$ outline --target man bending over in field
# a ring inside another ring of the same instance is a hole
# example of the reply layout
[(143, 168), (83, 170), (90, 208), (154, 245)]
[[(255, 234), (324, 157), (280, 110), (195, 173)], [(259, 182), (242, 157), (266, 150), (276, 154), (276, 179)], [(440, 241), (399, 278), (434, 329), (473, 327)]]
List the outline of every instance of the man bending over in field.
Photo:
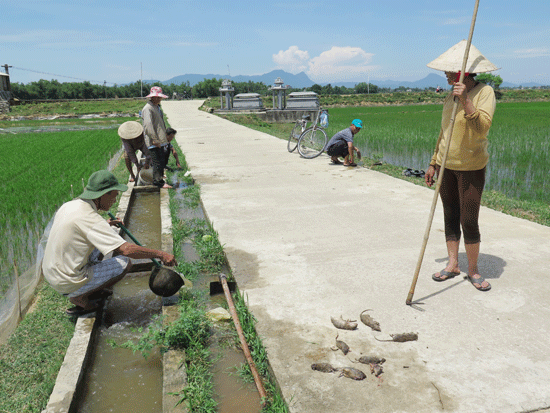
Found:
[(364, 125), (360, 119), (354, 119), (350, 127), (336, 133), (327, 144), (326, 149), (327, 153), (331, 158), (333, 164), (343, 164), (338, 158), (343, 156), (344, 160), (344, 166), (357, 166), (354, 162), (354, 151), (358, 152), (358, 157), (360, 157), (360, 152), (353, 144), (354, 135), (358, 133)]
[(180, 164), (178, 155), (174, 147), (172, 146), (171, 141), (174, 139), (177, 132), (174, 128), (167, 128), (166, 133), (168, 144), (163, 147), (164, 153), (164, 169), (171, 169), (167, 166), (169, 161), (170, 153), (175, 157), (176, 163), (177, 168), (181, 168), (181, 164)]
[[(158, 258), (166, 265), (173, 266), (177, 264), (173, 255), (162, 251), (147, 248), (126, 242), (111, 226), (121, 223), (119, 219), (106, 221), (99, 214), (99, 210), (108, 211), (115, 201), (119, 191), (127, 191), (127, 186), (119, 183), (114, 175), (104, 169), (92, 174), (84, 191), (79, 197), (62, 205), (55, 214), (44, 253), (42, 264), (42, 270), (45, 278), (55, 290), (68, 297), (70, 302), (76, 306), (66, 310), (69, 315), (81, 315), (95, 311), (99, 306), (95, 299), (107, 297), (111, 294), (109, 288), (122, 279), (129, 271), (132, 264), (130, 258)], [(113, 258), (100, 260), (100, 253), (104, 256), (112, 252)]]
[(146, 158), (144, 168), (148, 169), (151, 162), (151, 157), (145, 141), (142, 125), (136, 121), (126, 121), (119, 127), (118, 132), (122, 142), (124, 150), (124, 157), (126, 166), (130, 174), (130, 182), (133, 182), (137, 180), (136, 176), (133, 171), (132, 163), (136, 165), (137, 173), (138, 177), (141, 169), (141, 164), (137, 158), (136, 153), (139, 149)]

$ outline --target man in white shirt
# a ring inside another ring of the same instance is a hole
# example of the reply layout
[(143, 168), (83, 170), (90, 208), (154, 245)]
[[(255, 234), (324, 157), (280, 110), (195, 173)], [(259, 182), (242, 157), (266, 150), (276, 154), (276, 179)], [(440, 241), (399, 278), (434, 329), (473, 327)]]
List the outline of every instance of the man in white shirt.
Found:
[[(97, 295), (122, 279), (129, 271), (132, 265), (129, 258), (158, 258), (166, 265), (172, 266), (176, 265), (175, 257), (171, 254), (162, 251), (151, 249), (127, 242), (110, 227), (119, 224), (120, 220), (104, 220), (98, 212), (99, 210), (108, 211), (115, 201), (119, 191), (127, 191), (127, 186), (119, 183), (114, 175), (104, 169), (91, 175), (85, 190), (79, 197), (62, 205), (55, 214), (42, 261), (42, 270), (45, 278), (56, 291), (68, 296), (70, 301), (76, 306), (66, 311), (71, 315), (80, 315), (95, 311), (99, 306), (90, 299), (92, 294)], [(112, 252), (113, 258), (102, 261), (90, 259), (91, 255), (98, 255), (97, 251), (104, 256)]]

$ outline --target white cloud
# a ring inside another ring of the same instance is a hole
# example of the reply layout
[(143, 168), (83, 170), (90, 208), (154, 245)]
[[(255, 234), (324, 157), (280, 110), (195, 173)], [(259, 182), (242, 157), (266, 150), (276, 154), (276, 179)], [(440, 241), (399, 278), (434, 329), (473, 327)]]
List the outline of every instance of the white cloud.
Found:
[(301, 51), (298, 46), (292, 46), (286, 51), (281, 50), (276, 54), (272, 55), (273, 60), (279, 68), (294, 74), (307, 70), (307, 62), (309, 59), (309, 53), (306, 51)]
[(462, 16), (464, 17), (459, 17), (446, 19), (443, 23), (443, 25), (461, 25), (466, 23), (472, 19), (470, 17)]
[(176, 42), (171, 45), (175, 46), (179, 46), (186, 47), (190, 46), (195, 47), (204, 47), (206, 48), (218, 46), (220, 44), (217, 42), (189, 42), (184, 41), (180, 42)]
[(529, 49), (523, 49), (515, 50), (513, 56), (513, 57), (520, 58), (528, 58), (541, 57), (550, 56), (550, 49), (546, 48), (531, 48)]
[(31, 43), (57, 41), (60, 42), (66, 39), (72, 39), (82, 37), (82, 32), (71, 30), (32, 30), (24, 32), (0, 35), (0, 41), (8, 43)]
[(369, 72), (380, 69), (378, 66), (369, 65), (374, 54), (366, 52), (360, 48), (356, 47), (334, 47), (322, 53), (308, 62), (309, 68), (306, 72), (311, 79), (318, 82), (322, 82), (353, 81), (359, 78), (366, 78)]

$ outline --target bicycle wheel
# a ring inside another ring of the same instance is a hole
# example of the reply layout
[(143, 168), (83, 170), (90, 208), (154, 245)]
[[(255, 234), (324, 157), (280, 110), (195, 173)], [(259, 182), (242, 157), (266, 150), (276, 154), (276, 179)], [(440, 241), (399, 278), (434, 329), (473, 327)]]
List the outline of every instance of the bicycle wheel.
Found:
[(297, 122), (296, 122), (290, 134), (287, 146), (287, 148), (289, 152), (293, 152), (296, 148), (298, 144), (298, 140), (300, 136), (301, 132), (301, 125)]
[(298, 141), (298, 150), (301, 156), (309, 159), (314, 158), (318, 156), (323, 152), (325, 147), (327, 143), (327, 137), (326, 133), (323, 128), (315, 127), (317, 128), (310, 127), (303, 132), (300, 137)]

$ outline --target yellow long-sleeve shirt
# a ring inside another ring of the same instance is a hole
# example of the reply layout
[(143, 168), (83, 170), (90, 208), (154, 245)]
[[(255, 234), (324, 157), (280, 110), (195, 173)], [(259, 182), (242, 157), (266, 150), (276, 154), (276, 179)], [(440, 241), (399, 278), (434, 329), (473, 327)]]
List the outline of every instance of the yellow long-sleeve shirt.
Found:
[[(456, 114), (450, 148), (445, 167), (452, 170), (471, 171), (483, 169), (487, 165), (489, 157), (487, 135), (489, 131), (496, 106), (494, 91), (490, 86), (480, 83), (467, 93), (476, 110), (472, 115), (466, 115), (464, 109), (459, 102)], [(442, 136), (447, 137), (453, 108), (453, 95), (449, 94), (444, 103), (441, 128), (434, 154), (430, 163), (441, 165), (446, 148), (447, 139)]]

